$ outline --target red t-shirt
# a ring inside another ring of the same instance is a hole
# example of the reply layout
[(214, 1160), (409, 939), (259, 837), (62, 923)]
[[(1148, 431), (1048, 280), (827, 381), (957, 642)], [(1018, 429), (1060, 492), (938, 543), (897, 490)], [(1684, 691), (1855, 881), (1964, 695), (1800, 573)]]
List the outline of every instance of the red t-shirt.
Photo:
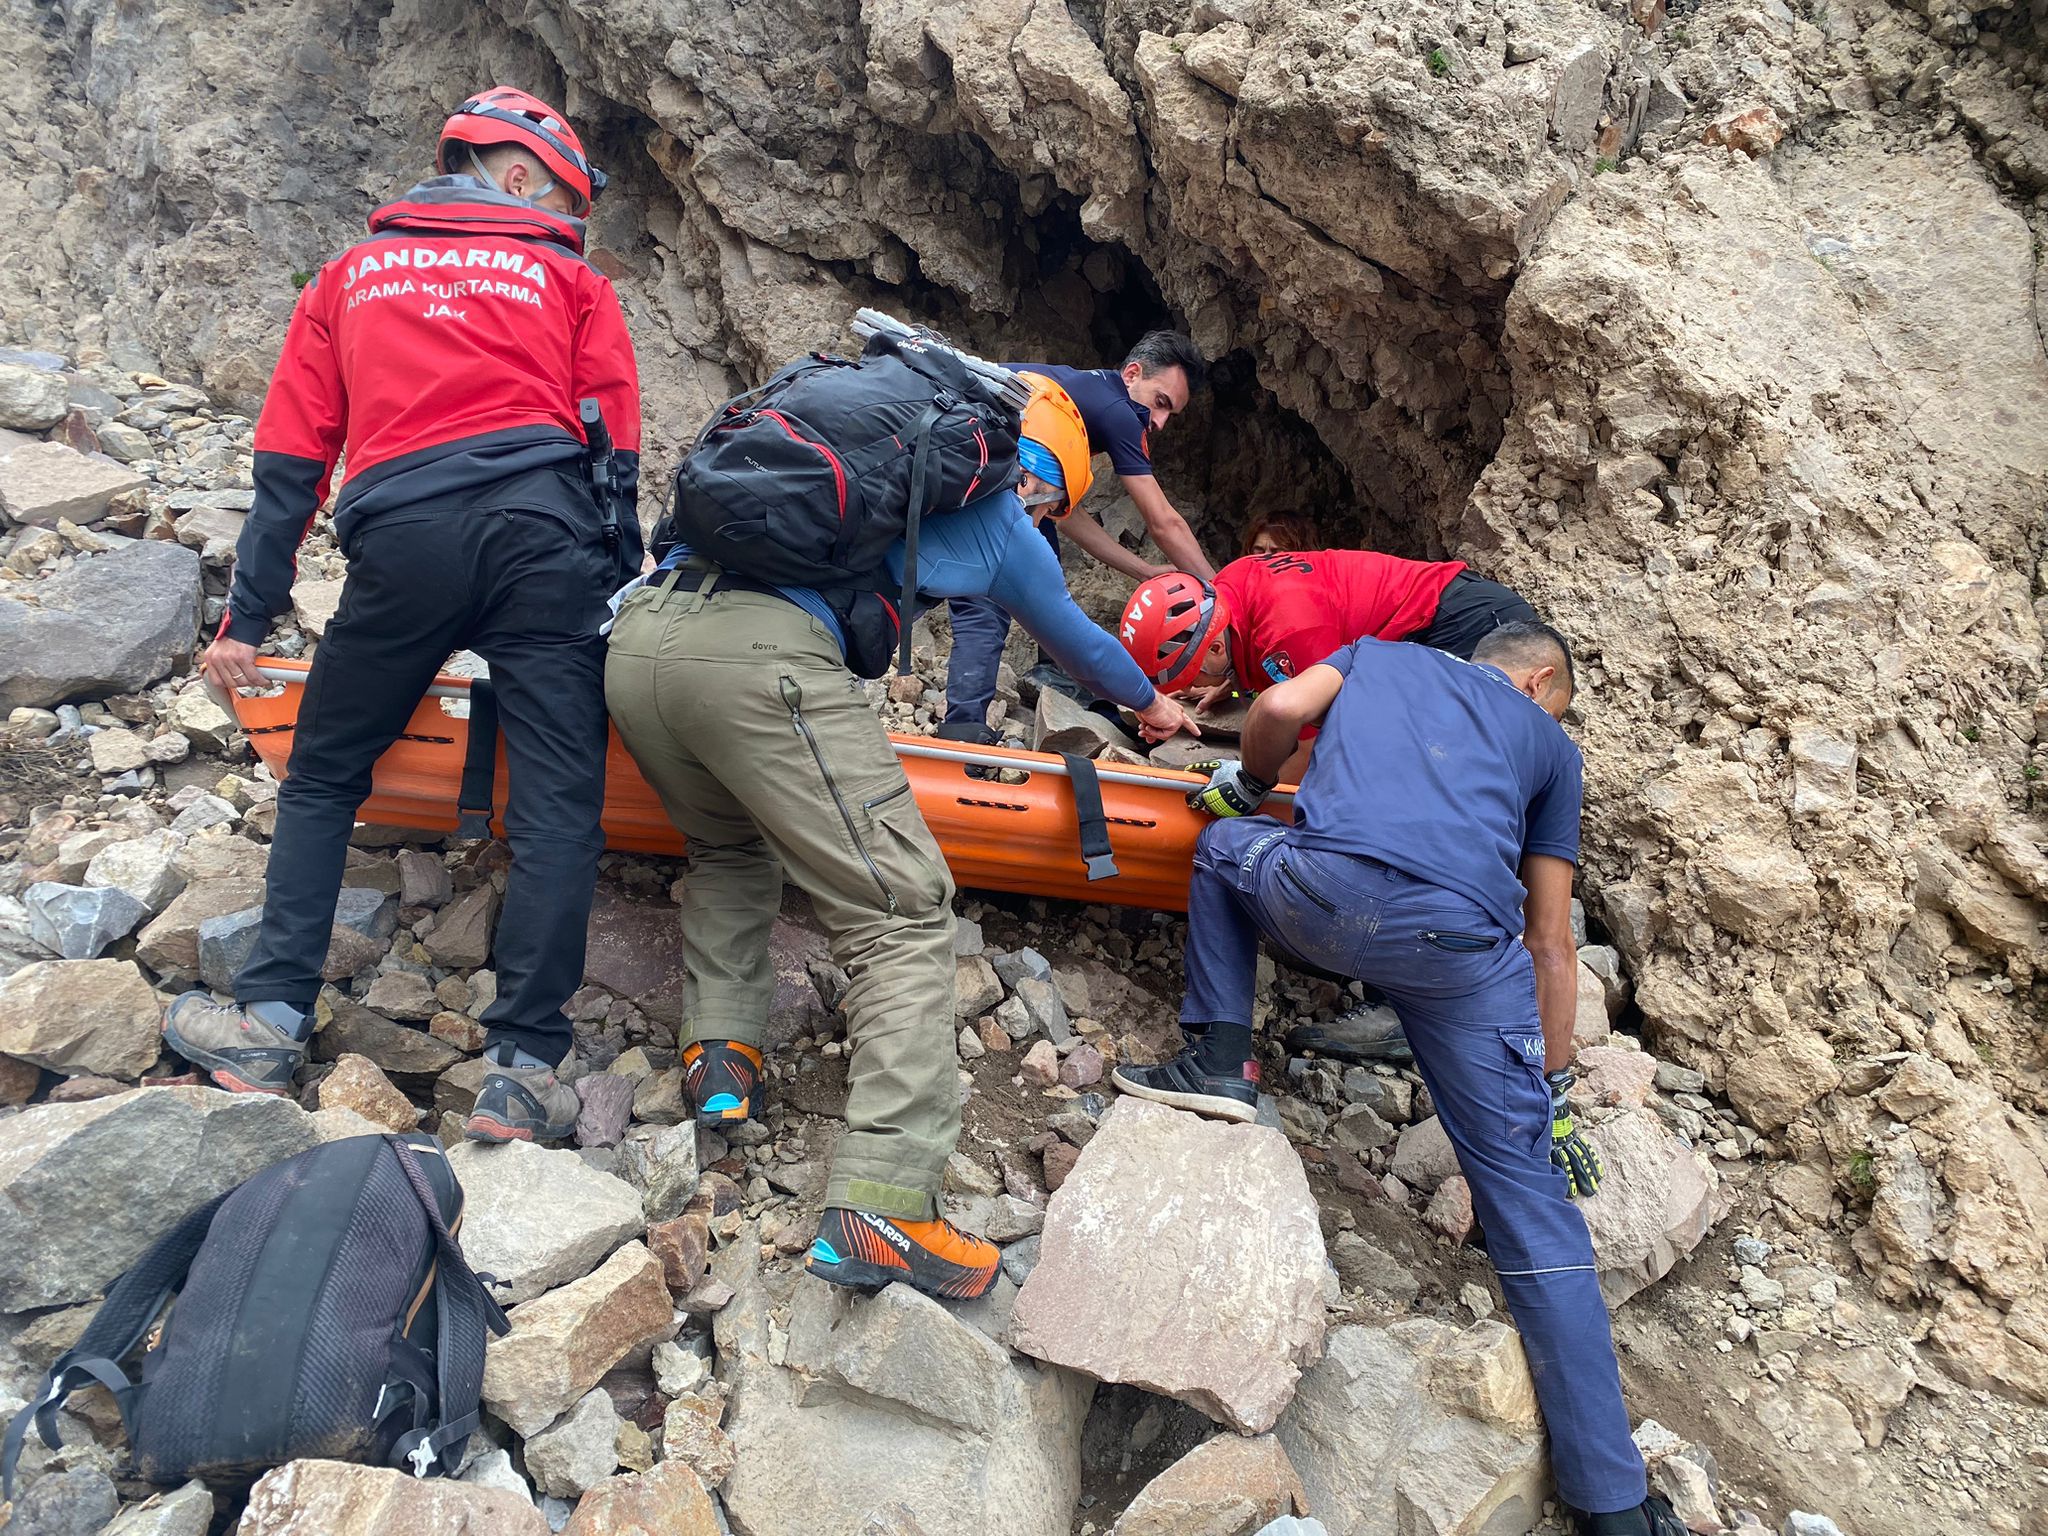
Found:
[(1419, 562), (1370, 551), (1338, 549), (1250, 556), (1231, 562), (1218, 572), (1214, 584), (1229, 606), (1231, 663), (1241, 686), (1261, 690), (1314, 666), (1342, 647), (1367, 636), (1396, 641), (1432, 623), (1444, 588), (1467, 567), (1461, 562)]

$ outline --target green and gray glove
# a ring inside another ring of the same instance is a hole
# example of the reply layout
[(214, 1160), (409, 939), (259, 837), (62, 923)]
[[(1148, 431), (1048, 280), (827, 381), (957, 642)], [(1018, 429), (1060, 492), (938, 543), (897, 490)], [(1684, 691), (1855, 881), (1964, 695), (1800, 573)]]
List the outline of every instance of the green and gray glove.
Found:
[(1597, 1193), (1603, 1176), (1603, 1165), (1597, 1152), (1579, 1133), (1568, 1100), (1568, 1094), (1575, 1081), (1575, 1074), (1568, 1069), (1545, 1075), (1551, 1091), (1552, 1134), (1551, 1162), (1567, 1176), (1572, 1195), (1586, 1198)]
[(1273, 785), (1246, 772), (1241, 762), (1229, 760), (1219, 763), (1213, 770), (1207, 786), (1189, 796), (1189, 805), (1219, 818), (1238, 817), (1254, 813), (1270, 792)]

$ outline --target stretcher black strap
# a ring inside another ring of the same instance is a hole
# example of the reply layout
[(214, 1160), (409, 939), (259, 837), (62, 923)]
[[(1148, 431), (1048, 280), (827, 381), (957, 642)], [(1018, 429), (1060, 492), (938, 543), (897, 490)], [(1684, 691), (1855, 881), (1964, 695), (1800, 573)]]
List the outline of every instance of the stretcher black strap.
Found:
[(904, 538), (904, 571), (897, 617), (899, 631), (898, 674), (908, 674), (911, 670), (912, 627), (917, 583), (917, 565), (920, 523), (925, 511), (926, 489), (932, 448), (931, 439), (932, 429), (943, 414), (946, 405), (936, 400), (923, 414), (912, 431), (914, 440)]
[(457, 838), (465, 839), (490, 838), (499, 722), (494, 688), (486, 678), (473, 679), (469, 691), (470, 707), (467, 750), (459, 789)]
[(1097, 769), (1093, 761), (1077, 754), (1061, 753), (1072, 786), (1078, 825), (1079, 843), (1089, 881), (1115, 877), (1120, 873), (1113, 859)]

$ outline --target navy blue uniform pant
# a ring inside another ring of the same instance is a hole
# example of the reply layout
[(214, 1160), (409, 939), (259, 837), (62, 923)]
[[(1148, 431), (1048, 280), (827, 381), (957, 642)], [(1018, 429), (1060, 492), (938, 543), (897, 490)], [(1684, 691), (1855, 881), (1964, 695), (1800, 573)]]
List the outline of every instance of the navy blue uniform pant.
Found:
[(1214, 822), (1199, 839), (1190, 896), (1183, 1022), (1251, 1024), (1258, 944), (1262, 935), (1294, 961), (1371, 984), (1394, 1006), (1472, 1194), (1474, 1209), (1525, 1349), (1550, 1437), (1553, 1470), (1561, 1496), (1579, 1510), (1603, 1513), (1633, 1508), (1646, 1497), (1645, 1467), (1634, 1445), (1587, 1225), (1569, 1195), (1566, 1177), (1549, 1162), (1551, 1113), (1531, 956), (1521, 942), (1472, 900), (1382, 864), (1300, 848), (1285, 823), (1256, 817)]
[[(953, 639), (948, 664), (944, 723), (984, 726), (996, 691), (999, 672), (1012, 620), (1006, 611), (988, 597), (954, 597), (947, 604)], [(1057, 555), (1061, 545), (1051, 518), (1040, 522), (1039, 529)]]
[(513, 857), (493, 943), (499, 994), (483, 1017), (492, 1045), (505, 1040), (553, 1063), (567, 1057), (573, 1037), (562, 1005), (582, 982), (587, 927), (599, 854), (607, 725), (603, 692), (604, 642), (598, 633), (612, 582), (612, 563), (596, 533), (548, 512), (464, 509), (413, 518), (398, 510), (370, 520), (351, 540), (349, 570), (337, 613), (319, 644), (301, 700), (286, 779), (280, 788), (260, 937), (234, 988), (238, 1002), (283, 1001), (309, 1012), (317, 995), (350, 836), (378, 759), (399, 735), (440, 666), (455, 649), (473, 649), (490, 664), (508, 759), (509, 795), (503, 818)]

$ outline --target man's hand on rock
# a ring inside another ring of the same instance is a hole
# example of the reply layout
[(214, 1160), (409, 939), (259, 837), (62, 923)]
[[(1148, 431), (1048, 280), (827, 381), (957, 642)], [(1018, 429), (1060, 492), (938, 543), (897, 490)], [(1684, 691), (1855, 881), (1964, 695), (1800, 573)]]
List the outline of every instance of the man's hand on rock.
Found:
[(1159, 743), (1184, 730), (1197, 737), (1201, 732), (1180, 704), (1166, 695), (1155, 692), (1152, 703), (1142, 710), (1136, 712), (1142, 737), (1147, 743)]
[(230, 690), (244, 687), (259, 688), (267, 685), (260, 672), (258, 652), (256, 646), (231, 639), (223, 635), (212, 642), (205, 651), (202, 662), (203, 675), (217, 686)]

